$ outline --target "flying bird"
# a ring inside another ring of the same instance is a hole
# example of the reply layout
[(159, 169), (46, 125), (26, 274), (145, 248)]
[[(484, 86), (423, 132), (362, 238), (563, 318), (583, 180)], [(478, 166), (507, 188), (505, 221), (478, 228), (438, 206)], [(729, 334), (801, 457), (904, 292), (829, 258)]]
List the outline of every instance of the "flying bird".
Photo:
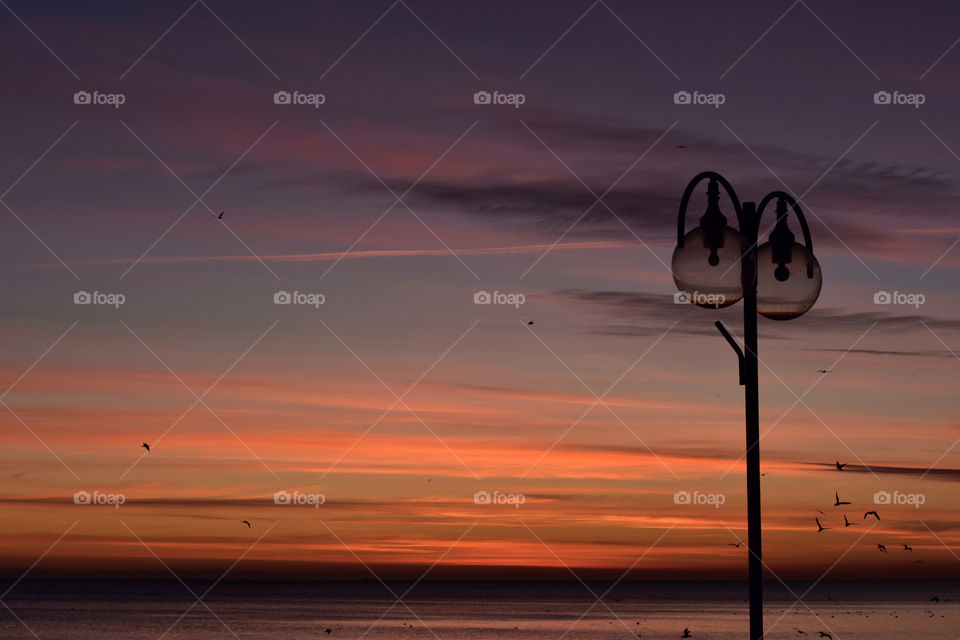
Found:
[(251, 528), (251, 524), (250, 522), (246, 520), (242, 520), (241, 523), (246, 525), (249, 528)]
[(819, 632), (819, 637), (824, 638), (828, 638), (831, 640), (833, 640), (832, 635), (826, 632), (822, 631)]
[(903, 549), (906, 551), (913, 551), (912, 547), (906, 544), (903, 544)]
[(687, 148), (686, 145), (682, 145), (682, 144), (680, 145), (676, 145), (675, 149), (685, 149)]
[(150, 446), (149, 444), (144, 442), (145, 443), (142, 443), (141, 447), (146, 449), (147, 452), (151, 451), (150, 450)]
[(878, 513), (875, 511), (869, 511), (864, 513), (864, 519), (866, 519), (868, 515), (872, 515), (879, 521), (880, 519)]
[(832, 371), (833, 370), (818, 369), (817, 372), (823, 374), (831, 373)]
[(685, 638), (691, 638), (692, 636), (690, 630), (686, 627), (683, 631), (683, 635), (680, 637)]
[(876, 546), (878, 550), (878, 551), (886, 553), (887, 551), (887, 547), (886, 549), (885, 545), (881, 544), (878, 543)]
[(534, 321), (530, 320), (532, 321), (528, 321), (527, 325), (530, 326), (531, 326), (535, 324)]
[(808, 633), (798, 628), (794, 627), (798, 634), (806, 636), (807, 634)]
[(846, 501), (840, 501), (839, 496), (837, 491), (835, 491), (835, 502), (834, 506), (847, 505), (851, 504), (850, 502)]
[(739, 541), (738, 543), (728, 543), (727, 542), (728, 546), (733, 546), (737, 548), (739, 548), (743, 543), (743, 541)]
[(829, 527), (823, 527), (820, 522), (818, 518), (815, 518), (818, 528), (818, 532), (821, 532), (825, 530), (830, 529)]
[(222, 220), (224, 213), (224, 211), (222, 211), (215, 217)]
[(856, 523), (850, 523), (848, 520), (846, 515), (844, 513), (844, 526), (847, 527), (851, 526), (855, 526)]
[(835, 465), (838, 471), (843, 471), (844, 467), (849, 463), (844, 463), (842, 464), (838, 462), (840, 461), (836, 461)]
[(325, 631), (325, 633), (329, 635), (330, 633), (331, 635), (332, 631), (330, 628), (326, 628)]

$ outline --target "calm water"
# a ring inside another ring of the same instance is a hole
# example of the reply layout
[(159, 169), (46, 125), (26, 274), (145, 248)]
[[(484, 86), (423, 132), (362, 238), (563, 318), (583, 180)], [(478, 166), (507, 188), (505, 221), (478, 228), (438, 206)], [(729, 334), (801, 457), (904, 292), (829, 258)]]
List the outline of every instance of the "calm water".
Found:
[[(684, 627), (690, 628), (694, 638), (743, 638), (747, 637), (746, 589), (740, 583), (621, 583), (591, 610), (595, 598), (578, 582), (425, 582), (414, 587), (401, 603), (390, 609), (395, 599), (379, 582), (225, 582), (216, 586), (205, 599), (210, 611), (199, 603), (184, 616), (195, 600), (181, 583), (166, 581), (23, 581), (3, 599), (12, 611), (0, 608), (0, 639), (34, 638), (31, 629), (40, 639), (192, 639), (229, 638), (254, 639), (301, 639), (323, 637), (339, 638), (508, 639), (572, 639), (679, 638)], [(768, 585), (766, 620), (769, 638), (802, 638), (795, 627), (818, 639), (820, 630), (832, 633), (835, 640), (858, 638), (880, 639), (956, 639), (960, 633), (960, 582), (821, 583), (803, 599), (813, 612), (801, 605), (790, 608), (795, 599), (780, 585)], [(211, 583), (189, 582), (190, 589), (200, 595)], [(398, 596), (409, 587), (409, 583), (389, 583)], [(604, 583), (588, 583), (598, 596), (609, 587)], [(789, 585), (799, 597), (810, 585), (798, 583)], [(929, 601), (935, 594), (942, 600), (938, 605)]]

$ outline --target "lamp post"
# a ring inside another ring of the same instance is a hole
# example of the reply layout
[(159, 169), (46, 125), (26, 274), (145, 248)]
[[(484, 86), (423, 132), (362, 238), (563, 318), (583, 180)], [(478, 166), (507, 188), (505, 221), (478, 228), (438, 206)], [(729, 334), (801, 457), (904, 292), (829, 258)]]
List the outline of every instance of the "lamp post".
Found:
[[(677, 244), (672, 260), (673, 277), (679, 290), (685, 292), (690, 302), (702, 307), (717, 308), (729, 306), (743, 298), (743, 351), (719, 320), (714, 324), (738, 355), (740, 384), (745, 387), (745, 402), (750, 621), (750, 640), (763, 639), (762, 538), (759, 433), (759, 396), (757, 342), (758, 314), (774, 320), (786, 320), (798, 317), (811, 308), (819, 295), (822, 283), (820, 266), (813, 254), (809, 229), (802, 211), (794, 198), (783, 191), (773, 191), (758, 202), (740, 202), (730, 183), (718, 173), (707, 171), (696, 175), (685, 189), (679, 208)], [(694, 187), (708, 179), (707, 207), (696, 228), (685, 234), (685, 215)], [(766, 207), (775, 201), (777, 221), (768, 241), (758, 246), (761, 217)], [(736, 216), (740, 231), (728, 225), (720, 209), (720, 187), (725, 191)], [(786, 222), (790, 209), (794, 212), (802, 231), (804, 244), (797, 243)]]

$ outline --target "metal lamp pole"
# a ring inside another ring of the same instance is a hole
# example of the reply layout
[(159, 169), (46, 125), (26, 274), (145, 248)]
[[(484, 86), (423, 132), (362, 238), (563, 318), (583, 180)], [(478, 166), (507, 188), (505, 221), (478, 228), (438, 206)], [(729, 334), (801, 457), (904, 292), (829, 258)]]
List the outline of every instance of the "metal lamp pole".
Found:
[[(674, 278), (679, 286), (703, 286), (711, 293), (730, 291), (731, 281), (723, 282), (726, 275), (737, 263), (721, 264), (723, 260), (739, 262), (743, 304), (743, 351), (720, 321), (714, 323), (738, 356), (740, 385), (744, 386), (746, 446), (749, 603), (751, 640), (764, 640), (761, 484), (759, 438), (758, 315), (778, 320), (796, 318), (812, 307), (819, 294), (822, 281), (819, 265), (813, 255), (809, 228), (796, 200), (785, 192), (775, 191), (764, 197), (758, 205), (753, 202), (740, 203), (731, 185), (719, 174), (707, 171), (698, 175), (688, 185), (682, 197), (678, 219), (678, 242), (674, 257)], [(700, 219), (700, 226), (686, 235), (684, 227), (686, 209), (695, 186), (704, 179), (709, 179), (707, 212)], [(742, 252), (720, 254), (727, 243), (736, 244), (736, 233), (731, 236), (718, 204), (721, 185), (727, 194), (737, 214)], [(777, 223), (768, 243), (758, 250), (761, 217), (766, 206), (776, 200)], [(787, 214), (791, 206), (802, 230), (806, 247), (797, 244), (787, 225)], [(762, 308), (758, 310), (758, 285), (762, 275), (767, 288)], [(758, 264), (758, 253), (763, 250), (764, 264)], [(704, 248), (709, 250), (709, 258), (702, 261)], [(770, 273), (759, 270), (778, 266)], [(722, 299), (717, 307), (729, 304)]]

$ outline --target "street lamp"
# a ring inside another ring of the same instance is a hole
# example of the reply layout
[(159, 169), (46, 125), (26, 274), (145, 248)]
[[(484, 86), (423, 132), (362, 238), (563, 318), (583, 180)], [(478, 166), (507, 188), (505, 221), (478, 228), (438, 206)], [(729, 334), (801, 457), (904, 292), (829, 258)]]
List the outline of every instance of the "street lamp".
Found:
[[(743, 351), (719, 320), (715, 325), (737, 354), (741, 383), (745, 391), (750, 620), (750, 640), (763, 640), (763, 619), (761, 513), (757, 332), (757, 313), (773, 320), (786, 320), (799, 317), (813, 306), (819, 295), (822, 283), (820, 266), (813, 254), (809, 228), (796, 199), (783, 191), (774, 191), (758, 202), (740, 202), (730, 183), (717, 172), (706, 171), (695, 176), (685, 189), (679, 208), (677, 244), (672, 260), (674, 282), (692, 304), (709, 308), (721, 308), (744, 300), (744, 347)], [(685, 215), (694, 187), (708, 179), (706, 212), (700, 217), (699, 226), (685, 234)], [(765, 207), (776, 201), (776, 222), (767, 242), (759, 245), (760, 223)], [(722, 186), (736, 215), (740, 231), (729, 225), (719, 206)], [(804, 244), (798, 244), (786, 221), (790, 210), (795, 214), (803, 235)]]

